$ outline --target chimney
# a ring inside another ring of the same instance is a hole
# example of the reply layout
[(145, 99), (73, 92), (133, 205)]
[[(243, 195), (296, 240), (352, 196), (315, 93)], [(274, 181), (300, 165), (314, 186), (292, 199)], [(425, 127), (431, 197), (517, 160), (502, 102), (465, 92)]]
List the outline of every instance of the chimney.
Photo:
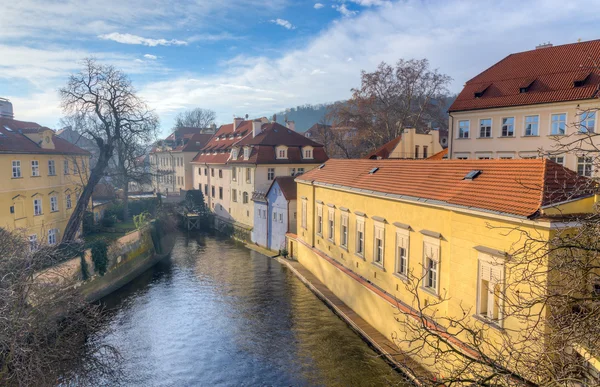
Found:
[(233, 121), (233, 130), (234, 132), (243, 121), (243, 119), (241, 118), (235, 117)]
[(286, 121), (286, 127), (291, 130), (294, 131), (295, 131), (295, 122), (293, 121)]
[(12, 103), (7, 99), (5, 98), (0, 98), (0, 117), (3, 117), (12, 119), (14, 118), (13, 109)]
[(262, 121), (258, 120), (254, 120), (252, 123), (252, 128), (253, 138), (255, 137), (262, 132)]
[(553, 44), (549, 43), (551, 42), (548, 42), (540, 44), (535, 47), (536, 51), (538, 49), (541, 49), (553, 47)]

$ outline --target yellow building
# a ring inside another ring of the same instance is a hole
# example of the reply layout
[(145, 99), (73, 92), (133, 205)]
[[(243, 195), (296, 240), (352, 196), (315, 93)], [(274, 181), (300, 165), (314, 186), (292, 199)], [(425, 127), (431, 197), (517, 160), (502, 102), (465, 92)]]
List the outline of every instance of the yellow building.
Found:
[[(589, 181), (549, 160), (458, 160), (430, 161), (408, 160), (349, 160), (331, 159), (322, 166), (297, 177), (298, 234), (288, 236), (288, 252), (295, 258), (368, 323), (407, 352), (411, 350), (401, 338), (411, 339), (414, 332), (406, 328), (421, 309), (453, 339), (458, 348), (469, 340), (454, 327), (445, 326), (445, 317), (463, 319), (464, 323), (485, 327), (486, 334), (499, 341), (506, 335), (515, 335), (523, 329), (522, 321), (505, 313), (499, 292), (512, 280), (511, 254), (523, 244), (523, 232), (542, 241), (549, 240), (553, 231), (567, 225), (562, 217), (570, 213), (591, 212), (596, 198), (590, 189), (569, 197), (570, 192), (548, 194), (563, 182)], [(432, 357), (422, 365), (435, 373), (441, 373), (439, 366)]]
[(18, 121), (8, 118), (0, 118), (0, 165), (4, 165), (0, 173), (0, 178), (6, 184), (0, 191), (0, 203), (4, 204), (0, 209), (0, 227), (21, 232), (30, 242), (32, 248), (45, 244), (55, 244), (61, 241), (64, 229), (77, 202), (80, 192), (88, 177), (90, 153), (55, 135), (54, 131), (31, 122)]

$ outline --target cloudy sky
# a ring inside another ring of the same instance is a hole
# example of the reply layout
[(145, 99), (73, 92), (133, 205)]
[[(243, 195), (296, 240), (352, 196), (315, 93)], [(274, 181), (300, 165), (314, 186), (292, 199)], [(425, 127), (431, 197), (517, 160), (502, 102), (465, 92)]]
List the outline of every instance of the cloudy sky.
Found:
[(360, 69), (373, 70), (380, 61), (393, 62), (400, 58), (428, 58), (433, 66), (453, 78), (450, 90), (458, 92), (465, 81), (510, 53), (528, 50), (543, 42), (562, 44), (600, 38), (597, 13), (587, 11), (598, 8), (600, 1), (529, 0), (525, 1), (329, 0), (310, 1), (276, 0), (173, 0), (98, 0), (62, 1), (20, 0), (4, 2), (0, 11), (0, 96), (11, 98), (17, 118), (56, 127), (61, 115), (57, 91), (70, 72), (76, 71), (82, 58), (92, 56), (117, 66), (130, 74), (138, 91), (160, 115), (163, 131), (167, 132), (177, 111), (199, 106), (216, 110), (219, 123), (230, 122), (233, 115), (268, 115), (285, 108), (307, 103), (322, 103), (348, 98), (351, 88), (359, 84)]

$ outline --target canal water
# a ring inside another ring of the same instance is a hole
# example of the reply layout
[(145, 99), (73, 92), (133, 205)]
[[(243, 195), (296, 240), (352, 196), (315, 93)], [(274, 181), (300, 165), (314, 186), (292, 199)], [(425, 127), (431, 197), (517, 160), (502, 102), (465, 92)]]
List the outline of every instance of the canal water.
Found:
[(102, 301), (110, 310), (107, 333), (103, 334), (102, 341), (116, 346), (124, 358), (125, 384), (133, 386), (381, 386), (388, 385), (405, 386), (403, 379), (289, 271), (275, 260), (247, 249), (226, 239), (207, 235), (188, 237), (180, 235), (171, 256), (158, 264), (131, 283)]

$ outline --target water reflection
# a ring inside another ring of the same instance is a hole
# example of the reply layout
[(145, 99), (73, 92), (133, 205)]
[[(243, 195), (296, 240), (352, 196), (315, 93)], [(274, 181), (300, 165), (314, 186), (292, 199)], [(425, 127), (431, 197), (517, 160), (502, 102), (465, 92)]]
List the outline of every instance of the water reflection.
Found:
[(102, 300), (111, 310), (110, 324), (113, 329), (102, 339), (120, 349), (126, 362), (124, 367), (128, 385), (139, 386), (268, 386), (308, 385), (321, 386), (359, 386), (402, 385), (402, 377), (394, 371), (284, 267), (276, 261), (215, 236), (196, 235), (190, 238), (179, 236), (170, 260), (165, 260), (116, 293)]

